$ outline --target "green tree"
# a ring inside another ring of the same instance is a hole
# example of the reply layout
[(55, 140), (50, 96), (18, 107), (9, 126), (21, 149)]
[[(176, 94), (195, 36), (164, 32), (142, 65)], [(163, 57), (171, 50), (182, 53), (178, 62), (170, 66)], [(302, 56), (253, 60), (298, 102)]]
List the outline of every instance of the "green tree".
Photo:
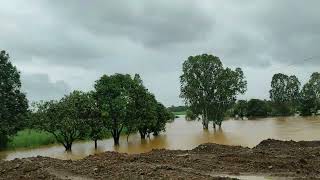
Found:
[(242, 119), (247, 116), (248, 106), (248, 102), (245, 100), (240, 100), (235, 104), (233, 112), (234, 116), (238, 115), (241, 119)]
[(154, 136), (158, 136), (161, 131), (165, 131), (166, 129), (166, 124), (172, 117), (171, 113), (167, 109), (164, 105), (158, 102), (156, 104), (156, 121), (151, 128), (151, 133), (152, 131)]
[(94, 98), (94, 92), (90, 92), (88, 93), (84, 93), (83, 96), (82, 106), (82, 110), (79, 115), (84, 119), (87, 133), (87, 135), (85, 135), (95, 142), (94, 143), (95, 149), (97, 149), (98, 145), (97, 146), (97, 141), (102, 139), (103, 138), (106, 131), (105, 127), (106, 125), (106, 121), (105, 123), (106, 118), (101, 113)]
[(288, 115), (292, 114), (296, 111), (298, 106), (297, 106), (299, 98), (299, 93), (301, 84), (296, 76), (288, 76), (284, 74), (278, 73), (273, 76), (271, 84), (270, 97), (271, 100), (276, 110), (276, 114), (274, 115)]
[(76, 140), (82, 139), (84, 137), (87, 130), (85, 120), (86, 116), (82, 116), (84, 112), (88, 112), (88, 108), (91, 108), (88, 102), (88, 98), (86, 94), (79, 91), (75, 91), (64, 97), (59, 101), (51, 101), (39, 103), (36, 108), (37, 114), (37, 120), (38, 128), (53, 134), (58, 142), (62, 144), (65, 147), (66, 151), (71, 151), (73, 142)]
[(1, 51), (0, 54), (0, 148), (5, 148), (9, 139), (9, 136), (14, 135), (18, 131), (24, 126), (27, 113), (28, 106), (28, 102), (26, 98), (24, 93), (21, 92), (20, 74), (15, 66), (13, 66), (9, 59), (9, 55), (5, 51)]
[(252, 99), (248, 101), (247, 110), (247, 116), (252, 118), (257, 117), (267, 117), (269, 115), (271, 111), (269, 107), (268, 106), (267, 101), (263, 100), (256, 99)]
[(188, 109), (186, 112), (186, 116), (185, 117), (187, 121), (192, 121), (197, 119), (197, 115), (192, 112), (192, 111)]
[(320, 73), (316, 72), (312, 74), (310, 79), (303, 87), (301, 93), (300, 106), (301, 114), (304, 116), (313, 115), (311, 114), (318, 112), (316, 111), (320, 109)]
[(125, 126), (128, 125), (129, 111), (132, 99), (132, 92), (136, 85), (136, 82), (132, 79), (130, 75), (126, 74), (127, 75), (119, 74), (109, 76), (104, 74), (96, 83), (95, 86), (95, 98), (97, 101), (97, 105), (102, 115), (105, 119), (106, 124), (106, 128), (110, 131), (113, 137), (115, 145), (119, 145), (119, 141), (121, 133)]
[(203, 54), (204, 55), (190, 56), (183, 64), (183, 73), (180, 78), (181, 84), (181, 97), (185, 99), (186, 104), (189, 106), (191, 111), (195, 113), (196, 116), (202, 116), (203, 129), (208, 129), (209, 121), (213, 121), (214, 128), (216, 124), (220, 126), (226, 112), (233, 104), (236, 100), (236, 96), (245, 92), (247, 83), (244, 79), (243, 71), (239, 67), (234, 71), (228, 68), (224, 68), (219, 58), (213, 55)]
[(138, 74), (135, 74), (134, 81), (136, 84), (135, 88), (132, 89), (131, 94), (131, 99), (129, 107), (128, 125), (127, 128), (134, 132), (134, 129), (140, 133), (141, 139), (145, 139), (147, 135), (149, 138), (151, 133), (158, 135), (161, 131), (165, 130), (165, 126), (167, 122), (171, 117), (169, 111), (160, 103), (156, 100), (155, 96), (148, 91), (144, 86), (142, 80)]

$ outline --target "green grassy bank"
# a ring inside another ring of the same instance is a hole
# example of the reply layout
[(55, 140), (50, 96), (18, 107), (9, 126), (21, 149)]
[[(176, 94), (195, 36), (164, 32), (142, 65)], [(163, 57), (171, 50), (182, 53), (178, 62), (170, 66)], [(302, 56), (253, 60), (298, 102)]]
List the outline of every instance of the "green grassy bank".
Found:
[(30, 129), (24, 129), (26, 130), (19, 131), (15, 136), (11, 137), (11, 140), (8, 145), (8, 149), (24, 148), (33, 147), (37, 147), (43, 145), (53, 144), (57, 142), (56, 141), (53, 135), (49, 133), (41, 131)]
[(186, 111), (182, 111), (180, 112), (173, 112), (173, 114), (177, 116), (180, 115), (186, 115)]

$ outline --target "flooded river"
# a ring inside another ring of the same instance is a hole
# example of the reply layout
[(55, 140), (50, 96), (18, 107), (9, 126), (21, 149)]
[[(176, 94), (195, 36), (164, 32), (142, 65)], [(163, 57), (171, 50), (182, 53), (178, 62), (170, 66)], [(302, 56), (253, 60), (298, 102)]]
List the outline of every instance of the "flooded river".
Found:
[(89, 155), (106, 151), (115, 151), (129, 153), (136, 153), (147, 152), (153, 149), (165, 148), (166, 149), (181, 149), (185, 150), (194, 148), (200, 144), (209, 142), (214, 143), (230, 145), (239, 145), (253, 147), (263, 140), (270, 138), (284, 140), (320, 140), (320, 117), (307, 117), (309, 118), (295, 117), (268, 118), (253, 120), (227, 120), (223, 122), (222, 129), (214, 131), (212, 127), (207, 131), (203, 131), (201, 122), (197, 121), (186, 121), (182, 115), (172, 123), (167, 124), (167, 131), (159, 136), (157, 137), (153, 137), (143, 142), (138, 135), (131, 135), (128, 143), (125, 136), (121, 138), (119, 147), (113, 147), (113, 139), (108, 139), (98, 142), (98, 150), (95, 152), (93, 142), (78, 142), (73, 145), (72, 149), (72, 153), (66, 153), (61, 145), (54, 145), (31, 149), (21, 149), (14, 151), (0, 151), (0, 159), (9, 160), (16, 158), (20, 158), (38, 156), (46, 156), (63, 159), (79, 159)]

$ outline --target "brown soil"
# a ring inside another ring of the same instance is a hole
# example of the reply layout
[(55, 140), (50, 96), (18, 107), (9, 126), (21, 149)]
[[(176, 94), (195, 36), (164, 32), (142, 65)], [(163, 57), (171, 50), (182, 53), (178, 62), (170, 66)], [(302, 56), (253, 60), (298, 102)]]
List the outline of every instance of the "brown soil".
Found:
[(203, 144), (192, 150), (183, 151), (181, 150), (154, 150), (148, 153), (134, 155), (122, 154), (114, 152), (107, 152), (97, 155), (93, 155), (78, 161), (51, 159), (53, 158), (40, 157), (21, 159), (17, 159), (10, 161), (0, 161), (0, 179), (70, 179), (74, 180), (93, 179), (232, 179), (221, 175), (233, 175), (231, 177), (243, 175), (251, 175), (266, 176), (276, 178), (280, 178), (315, 179), (320, 178), (320, 141), (299, 142), (287, 141), (268, 140), (262, 141), (259, 145), (252, 149), (238, 146), (229, 146), (214, 144)]

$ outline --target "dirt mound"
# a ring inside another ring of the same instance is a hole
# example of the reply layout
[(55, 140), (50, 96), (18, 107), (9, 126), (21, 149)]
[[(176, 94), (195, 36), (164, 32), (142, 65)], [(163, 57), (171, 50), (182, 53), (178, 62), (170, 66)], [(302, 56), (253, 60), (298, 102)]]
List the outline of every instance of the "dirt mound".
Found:
[(232, 179), (225, 177), (218, 177), (223, 174), (236, 175), (253, 175), (292, 178), (320, 178), (320, 146), (318, 141), (307, 142), (279, 141), (270, 139), (261, 142), (258, 146), (252, 149), (238, 146), (230, 146), (214, 144), (203, 144), (192, 150), (154, 150), (147, 153), (132, 155), (110, 152), (89, 156), (81, 160), (73, 161), (69, 160), (68, 161), (42, 157), (18, 159), (11, 161), (0, 161), (0, 179), (101, 179)]
[(256, 148), (301, 148), (316, 147), (320, 147), (320, 141), (298, 141), (300, 142), (292, 141), (285, 141), (270, 139), (266, 139), (268, 140), (264, 140), (255, 147)]

